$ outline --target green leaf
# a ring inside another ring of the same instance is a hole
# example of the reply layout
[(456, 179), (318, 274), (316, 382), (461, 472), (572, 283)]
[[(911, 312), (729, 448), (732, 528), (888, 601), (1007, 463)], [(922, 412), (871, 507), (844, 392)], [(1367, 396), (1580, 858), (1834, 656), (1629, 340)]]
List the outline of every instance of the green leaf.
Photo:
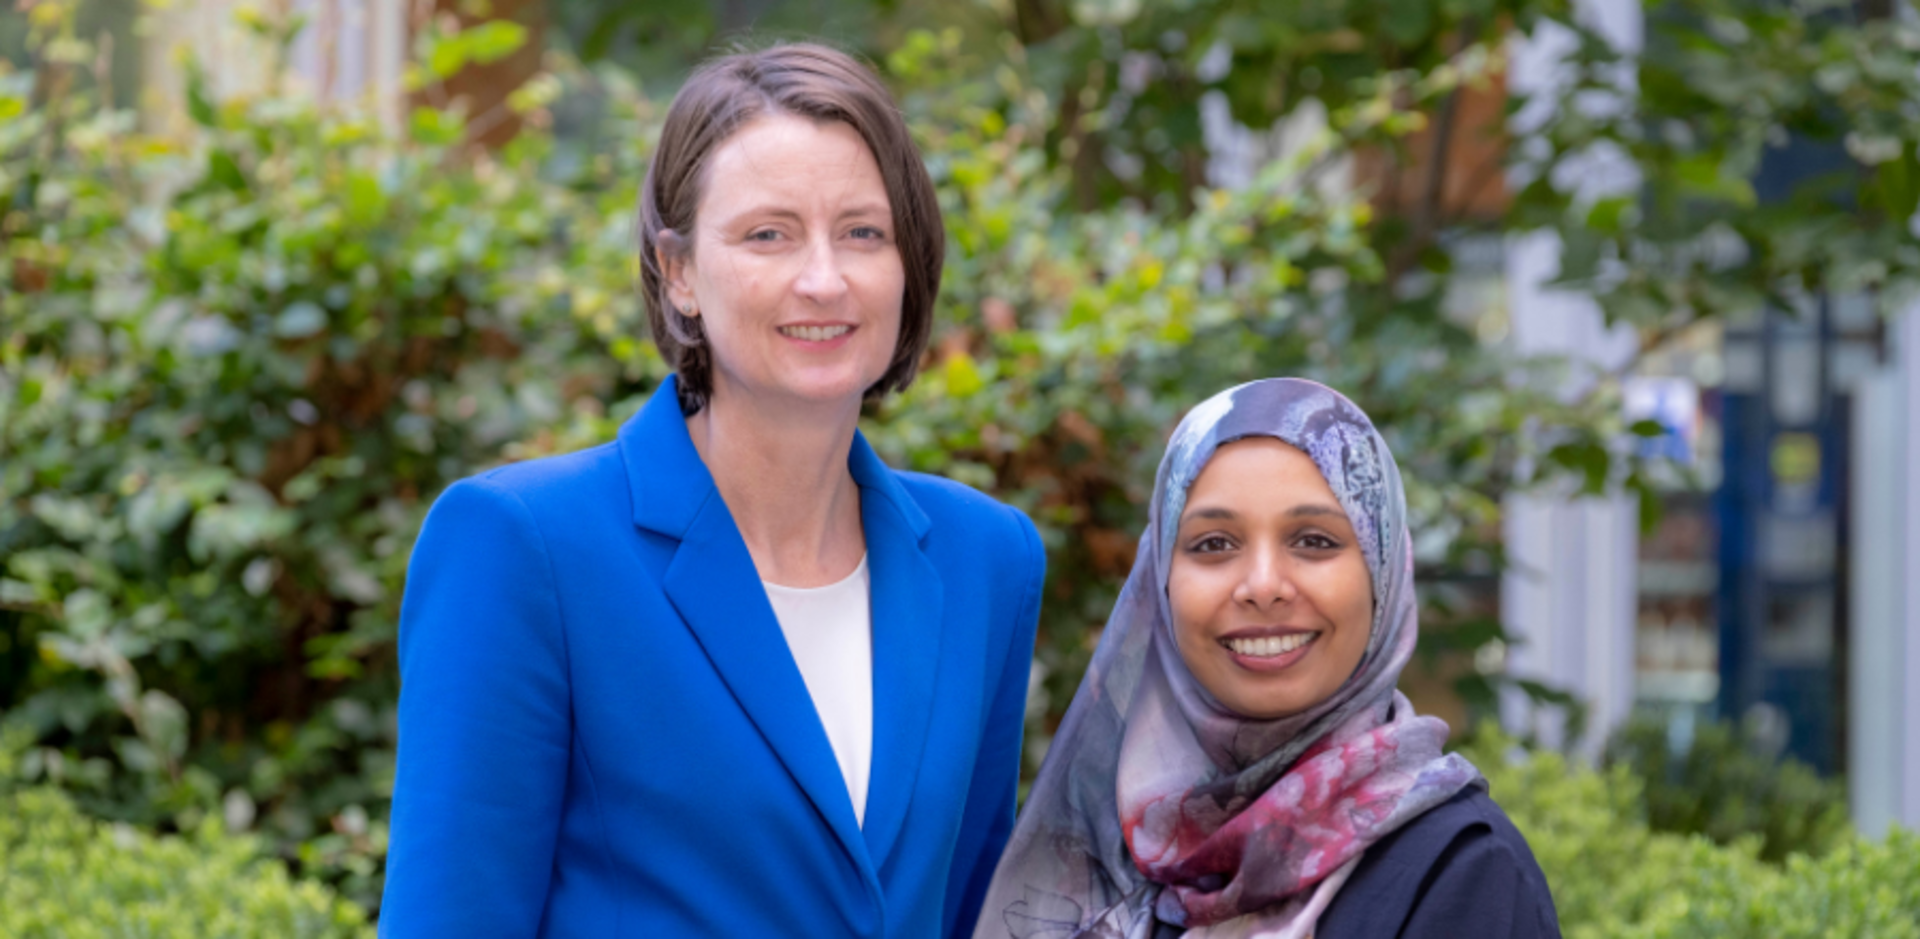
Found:
[(1636, 208), (1637, 198), (1628, 196), (1600, 198), (1590, 207), (1586, 220), (1588, 227), (1605, 233), (1616, 233), (1620, 231), (1622, 221), (1632, 209)]
[(385, 216), (387, 200), (378, 180), (370, 173), (350, 172), (345, 181), (345, 204), (347, 217), (350, 223), (358, 227), (369, 227), (379, 222)]
[(1580, 473), (1583, 477), (1583, 491), (1588, 494), (1599, 494), (1605, 492), (1610, 475), (1611, 457), (1605, 447), (1590, 441), (1556, 445), (1547, 454), (1550, 462)]
[(217, 122), (217, 111), (208, 92), (204, 71), (196, 58), (190, 56), (185, 62), (186, 76), (185, 88), (188, 114), (193, 121), (203, 127), (214, 127)]
[(964, 352), (956, 352), (946, 357), (942, 369), (948, 393), (956, 397), (968, 397), (976, 393), (983, 387), (984, 383), (978, 368), (973, 358)]
[(469, 49), (464, 35), (446, 36), (433, 41), (426, 56), (426, 67), (437, 78), (443, 80), (451, 77), (463, 69), (469, 59)]
[(473, 62), (483, 65), (494, 63), (516, 52), (525, 44), (528, 34), (527, 28), (521, 24), (508, 20), (491, 20), (468, 29), (462, 35), (467, 55)]
[(1888, 219), (1903, 220), (1913, 217), (1920, 208), (1920, 162), (1917, 162), (1915, 145), (1910, 141), (1903, 145), (1899, 156), (1875, 166), (1873, 172), (1873, 186), (1879, 207)]
[(1698, 197), (1727, 202), (1743, 208), (1750, 208), (1757, 204), (1757, 197), (1750, 181), (1726, 171), (1724, 159), (1718, 154), (1702, 153), (1688, 156), (1678, 161), (1673, 168), (1674, 177), (1681, 184), (1682, 190)]
[(464, 124), (457, 115), (436, 108), (421, 106), (412, 111), (411, 127), (413, 139), (423, 144), (434, 146), (444, 146), (456, 143), (464, 136)]
[(233, 191), (244, 191), (248, 189), (248, 182), (238, 163), (230, 152), (221, 148), (215, 148), (208, 153), (208, 178), (223, 188)]

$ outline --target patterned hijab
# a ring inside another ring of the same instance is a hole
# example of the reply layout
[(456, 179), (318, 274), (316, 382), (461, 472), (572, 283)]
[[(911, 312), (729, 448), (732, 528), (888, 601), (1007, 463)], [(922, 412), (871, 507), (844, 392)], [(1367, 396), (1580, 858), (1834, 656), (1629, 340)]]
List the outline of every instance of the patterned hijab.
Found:
[[(1345, 397), (1317, 383), (1273, 378), (1229, 389), (1195, 408), (1177, 428), (1157, 474), (1149, 523), (1136, 560), (1078, 692), (1058, 732), (990, 887), (974, 939), (1224, 939), (1298, 939), (1310, 933), (1368, 846), (1469, 786), (1485, 786), (1477, 770), (1460, 756), (1441, 753), (1448, 727), (1437, 718), (1417, 716), (1395, 685), (1417, 642), (1417, 609), (1404, 493), (1396, 464), (1367, 416)], [(1228, 711), (1196, 681), (1178, 654), (1166, 589), (1177, 529), (1190, 487), (1219, 446), (1257, 435), (1277, 438), (1310, 456), (1353, 524), (1371, 575), (1374, 609), (1369, 643), (1355, 672), (1332, 696), (1302, 713), (1273, 720), (1251, 720)]]

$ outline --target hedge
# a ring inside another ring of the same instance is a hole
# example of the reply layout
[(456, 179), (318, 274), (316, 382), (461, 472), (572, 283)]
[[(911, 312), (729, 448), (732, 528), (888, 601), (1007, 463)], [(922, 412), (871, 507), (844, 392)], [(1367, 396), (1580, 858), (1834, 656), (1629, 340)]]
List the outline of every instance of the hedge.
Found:
[(191, 834), (157, 836), (128, 825), (104, 823), (83, 815), (62, 792), (42, 785), (0, 795), (0, 935), (13, 939), (351, 939), (373, 935), (361, 910), (316, 882), (294, 880), (283, 863), (258, 856), (253, 840), (227, 835), (212, 817)]
[(1899, 829), (1878, 842), (1849, 835), (1825, 855), (1791, 854), (1778, 866), (1759, 859), (1761, 839), (1753, 835), (1723, 846), (1704, 836), (1655, 832), (1647, 823), (1641, 782), (1622, 764), (1600, 772), (1571, 766), (1557, 753), (1540, 752), (1513, 759), (1511, 740), (1485, 729), (1467, 753), (1489, 778), (1491, 793), (1526, 837), (1548, 879), (1567, 939), (1748, 939), (1800, 939), (1804, 937), (1870, 937), (1874, 939), (1920, 939), (1920, 835)]

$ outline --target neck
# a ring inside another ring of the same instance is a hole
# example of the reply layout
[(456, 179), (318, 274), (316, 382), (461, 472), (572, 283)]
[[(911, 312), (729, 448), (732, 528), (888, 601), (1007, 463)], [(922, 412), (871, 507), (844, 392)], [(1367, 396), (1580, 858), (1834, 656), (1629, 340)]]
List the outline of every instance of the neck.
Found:
[(824, 407), (780, 407), (717, 387), (705, 407), (686, 419), (694, 446), (708, 468), (763, 580), (787, 586), (808, 587), (832, 584), (850, 574), (865, 551), (858, 488), (847, 465), (859, 414), (859, 401)]

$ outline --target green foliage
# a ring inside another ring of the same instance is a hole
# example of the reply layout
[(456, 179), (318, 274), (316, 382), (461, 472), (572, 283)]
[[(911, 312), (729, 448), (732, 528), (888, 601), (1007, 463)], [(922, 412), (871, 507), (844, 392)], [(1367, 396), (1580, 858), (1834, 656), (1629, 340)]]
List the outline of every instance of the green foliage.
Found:
[[(377, 892), (395, 735), (393, 640), (406, 557), (427, 505), (445, 484), (510, 455), (534, 453), (575, 418), (601, 414), (601, 400), (658, 375), (658, 358), (608, 311), (630, 304), (628, 242), (593, 198), (537, 174), (544, 147), (536, 138), (477, 163), (460, 157), (461, 119), (438, 114), (414, 140), (391, 140), (370, 116), (322, 110), (277, 86), (235, 101), (212, 101), (190, 70), (188, 112), (200, 126), (184, 138), (139, 135), (132, 114), (103, 107), (81, 91), (27, 103), (35, 74), (0, 75), (0, 229), (8, 266), (0, 272), (0, 708), (41, 743), (23, 759), (27, 774), (67, 785), (90, 811), (142, 824), (193, 829), (215, 807), (241, 804), (288, 858), (370, 900)], [(66, 66), (49, 59), (37, 78), (50, 88)], [(465, 54), (497, 54), (497, 36)]]
[[(1608, 314), (1661, 337), (1702, 318), (1746, 313), (1766, 303), (1799, 310), (1802, 296), (1824, 292), (1868, 295), (1885, 311), (1903, 309), (1920, 289), (1920, 235), (1912, 227), (1920, 125), (1911, 107), (1920, 91), (1920, 25), (1899, 14), (1875, 17), (1840, 0), (1669, 0), (1648, 5), (1647, 53), (1630, 62), (1637, 90), (1631, 108), (1594, 108), (1591, 101), (1617, 97), (1623, 61), (1599, 36), (1576, 27), (1568, 86), (1550, 98), (1557, 106), (1540, 130), (1544, 156), (1516, 205), (1516, 221), (1558, 229), (1566, 243), (1563, 278), (1595, 290)], [(1643, 181), (1638, 194), (1597, 201), (1565, 197), (1583, 156), (1603, 151), (1631, 158)], [(1770, 171), (1812, 169), (1792, 185), (1755, 189)]]
[[(1335, 113), (1365, 104), (1397, 76), (1436, 74), (1481, 56), (1496, 59), (1508, 38), (1519, 33), (1568, 49), (1565, 80), (1509, 107), (1530, 114), (1528, 147), (1509, 155), (1498, 147), (1429, 159), (1426, 142), (1498, 135), (1502, 129), (1468, 122), (1456, 93), (1414, 102), (1365, 143), (1384, 171), (1368, 181), (1386, 218), (1368, 236), (1392, 274), (1446, 274), (1449, 232), (1548, 228), (1562, 237), (1564, 279), (1598, 293), (1609, 316), (1641, 327), (1649, 347), (1696, 320), (1749, 311), (1765, 301), (1791, 308), (1798, 292), (1871, 293), (1885, 310), (1903, 308), (1920, 284), (1920, 238), (1908, 225), (1920, 200), (1920, 127), (1910, 108), (1920, 91), (1920, 25), (1885, 4), (1829, 0), (1667, 0), (1645, 3), (1645, 51), (1618, 49), (1562, 0), (1333, 0), (1005, 0), (984, 6), (912, 0), (842, 0), (811, 4), (795, 21), (886, 59), (912, 43), (912, 29), (945, 30), (975, 63), (964, 75), (994, 82), (1005, 67), (1023, 73), (991, 106), (1006, 114), (1017, 96), (1033, 95), (1050, 114), (1035, 142), (1051, 164), (1071, 168), (1071, 207), (1087, 211), (1121, 203), (1195, 208), (1208, 156), (1199, 116), (1204, 98), (1217, 94), (1238, 121), (1262, 132), (1310, 105)], [(594, 54), (623, 52), (594, 37), (624, 29), (655, 29), (654, 15), (627, 4), (582, 0), (567, 5), (561, 28)], [(731, 5), (688, 5), (675, 17), (691, 49), (706, 49), (737, 23), (721, 22)], [(1483, 192), (1516, 169), (1513, 210), (1493, 216), (1448, 192), (1445, 181), (1456, 176)], [(1637, 191), (1584, 191), (1610, 155), (1631, 161)], [(1779, 192), (1760, 192), (1758, 176), (1790, 162), (1823, 170)]]
[(64, 794), (47, 786), (0, 795), (0, 934), (19, 939), (325, 939), (371, 936), (361, 911), (316, 882), (293, 882), (283, 864), (258, 859), (250, 843), (224, 835), (211, 819), (190, 835), (157, 837), (125, 825), (108, 825), (83, 816)]
[(189, 835), (157, 837), (124, 824), (105, 824), (82, 815), (65, 794), (48, 786), (14, 787), (16, 745), (10, 740), (0, 747), (0, 934), (15, 939), (352, 939), (372, 936), (361, 911), (319, 884), (293, 881), (283, 865), (259, 857), (251, 840), (229, 836), (211, 818)]
[(1703, 836), (1657, 832), (1646, 825), (1639, 779), (1623, 764), (1598, 772), (1571, 767), (1559, 753), (1539, 752), (1516, 757), (1511, 740), (1488, 726), (1465, 753), (1488, 776), (1492, 794), (1527, 839), (1548, 880), (1568, 939), (1680, 939), (1684, 937), (1775, 939), (1850, 936), (1896, 939), (1920, 936), (1920, 834), (1897, 830), (1878, 843), (1847, 836), (1823, 856), (1792, 854), (1780, 866), (1760, 860), (1757, 837), (1720, 845)]
[(1732, 725), (1717, 723), (1698, 727), (1684, 753), (1675, 754), (1664, 725), (1639, 720), (1622, 728), (1608, 746), (1606, 761), (1626, 766), (1643, 782), (1648, 822), (1657, 831), (1702, 834), (1723, 845), (1748, 835), (1760, 837), (1760, 857), (1775, 863), (1794, 853), (1821, 856), (1842, 839), (1848, 827), (1845, 785), (1821, 778), (1811, 767), (1790, 758), (1774, 759), (1761, 755)]

